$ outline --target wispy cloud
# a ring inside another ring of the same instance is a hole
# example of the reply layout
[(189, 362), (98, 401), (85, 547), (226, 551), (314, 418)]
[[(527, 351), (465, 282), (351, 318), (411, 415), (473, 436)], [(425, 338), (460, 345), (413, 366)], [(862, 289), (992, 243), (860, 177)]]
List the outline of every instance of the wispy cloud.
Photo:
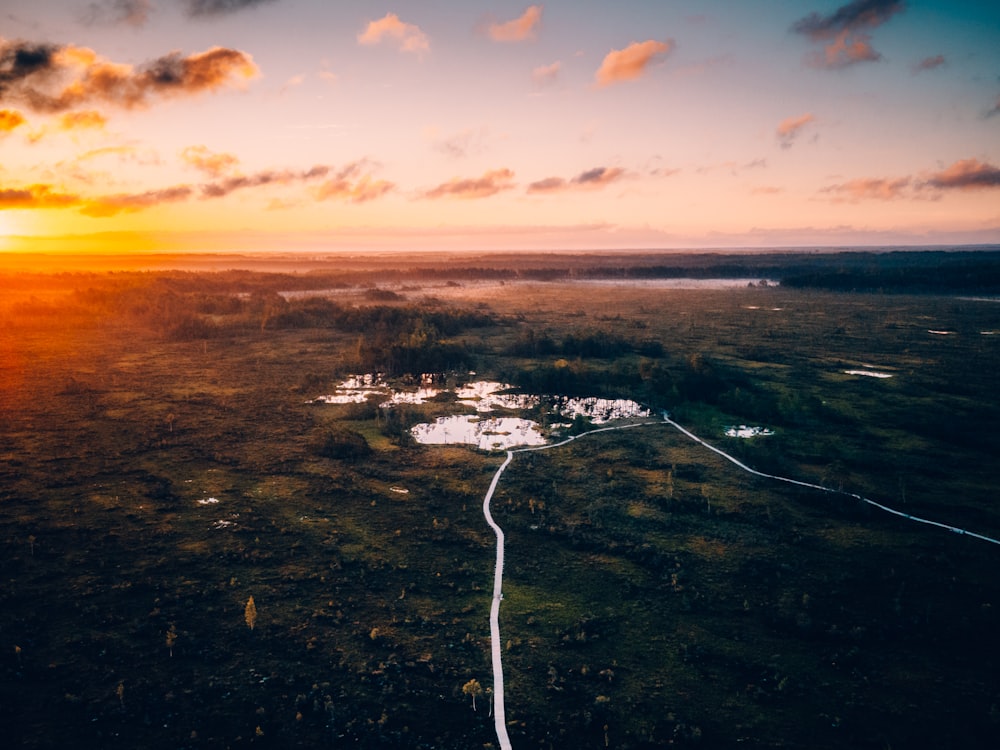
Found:
[(0, 134), (8, 133), (25, 124), (26, 120), (22, 114), (16, 110), (4, 109), (0, 111)]
[(485, 198), (514, 187), (513, 180), (514, 174), (510, 169), (505, 168), (488, 171), (478, 178), (454, 178), (423, 193), (422, 197), (430, 199), (449, 197), (465, 199)]
[(1000, 114), (1000, 97), (998, 97), (993, 105), (990, 109), (986, 111), (984, 117), (988, 119), (989, 118)]
[(801, 115), (787, 118), (780, 123), (776, 130), (776, 136), (782, 149), (787, 149), (791, 147), (804, 129), (816, 120), (815, 116), (809, 112)]
[(221, 16), (237, 12), (244, 9), (275, 1), (273, 0), (184, 0), (185, 9), (188, 15), (193, 18)]
[(615, 167), (597, 167), (585, 171), (568, 180), (558, 177), (550, 177), (530, 183), (527, 188), (528, 194), (538, 194), (562, 192), (577, 189), (599, 189), (607, 186), (625, 176), (625, 170)]
[(86, 6), (81, 15), (81, 19), (85, 25), (127, 25), (135, 27), (140, 27), (146, 24), (154, 7), (151, 0), (103, 0), (99, 2), (91, 2)]
[(31, 133), (29, 140), (33, 143), (37, 142), (53, 133), (64, 133), (85, 130), (103, 130), (107, 122), (106, 117), (98, 111), (90, 110), (65, 112), (53, 122)]
[(543, 5), (530, 5), (520, 17), (502, 23), (496, 22), (490, 23), (487, 29), (487, 33), (492, 40), (500, 42), (516, 42), (534, 38), (541, 21)]
[(195, 193), (192, 187), (185, 185), (163, 189), (146, 191), (141, 193), (109, 195), (86, 201), (80, 209), (80, 213), (95, 218), (107, 218), (123, 213), (130, 213), (144, 210), (164, 204), (188, 200)]
[(357, 42), (364, 45), (376, 45), (386, 38), (396, 41), (399, 47), (400, 51), (421, 54), (430, 50), (430, 43), (426, 34), (416, 25), (404, 22), (394, 13), (388, 13), (382, 18), (368, 23), (364, 31), (357, 35)]
[(904, 11), (905, 3), (900, 0), (853, 0), (827, 15), (814, 12), (792, 24), (792, 31), (805, 36), (816, 42), (827, 42), (822, 50), (808, 55), (807, 62), (813, 67), (833, 69), (843, 68), (862, 62), (875, 62), (883, 57), (871, 46), (871, 36), (867, 31), (883, 24), (895, 15)]
[(371, 174), (365, 171), (369, 163), (364, 160), (348, 164), (329, 179), (314, 190), (314, 195), (317, 200), (341, 200), (357, 204), (365, 203), (378, 199), (395, 190), (396, 184), (389, 181), (374, 178)]
[(99, 101), (125, 108), (145, 107), (153, 97), (175, 97), (209, 92), (253, 78), (259, 73), (249, 53), (218, 47), (187, 56), (174, 52), (151, 61), (138, 68), (105, 60), (90, 48), (1, 41), (0, 46), (0, 101), (17, 101), (36, 111), (59, 112)]
[(239, 160), (236, 156), (228, 153), (215, 153), (211, 151), (204, 145), (195, 145), (187, 147), (180, 152), (180, 157), (183, 162), (215, 178), (220, 177), (224, 174), (233, 170), (238, 166)]
[(486, 144), (489, 133), (487, 128), (483, 127), (478, 129), (468, 129), (447, 137), (432, 140), (432, 148), (436, 151), (454, 159), (459, 159), (484, 153), (487, 149)]
[(943, 55), (937, 54), (939, 55), (929, 56), (922, 59), (913, 65), (912, 69), (914, 73), (918, 73), (933, 70), (943, 66), (946, 64), (946, 60)]
[(836, 202), (855, 202), (873, 199), (887, 201), (903, 198), (907, 196), (907, 189), (911, 183), (911, 178), (905, 177), (896, 179), (884, 178), (860, 178), (822, 188), (821, 192), (831, 194)]
[(607, 86), (615, 83), (634, 80), (639, 78), (657, 61), (667, 56), (675, 46), (672, 40), (661, 41), (655, 40), (649, 40), (642, 42), (635, 42), (620, 50), (613, 50), (606, 55), (595, 75), (595, 81), (600, 86)]
[(974, 159), (964, 159), (956, 162), (947, 168), (930, 176), (925, 183), (928, 187), (942, 189), (974, 190), (1000, 188), (1000, 168), (990, 164)]
[(534, 83), (538, 86), (546, 86), (554, 84), (558, 79), (561, 69), (561, 61), (556, 61), (548, 65), (539, 66), (533, 69), (531, 76)]

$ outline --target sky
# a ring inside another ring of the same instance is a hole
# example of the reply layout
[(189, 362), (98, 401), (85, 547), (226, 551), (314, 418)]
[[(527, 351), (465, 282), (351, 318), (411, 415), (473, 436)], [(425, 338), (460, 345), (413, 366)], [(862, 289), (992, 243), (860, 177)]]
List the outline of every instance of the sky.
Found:
[(729, 0), (552, 0), (537, 4), (492, 1), (220, 0), (4, 0), (0, 10), (0, 252), (486, 250), (567, 250), (904, 245), (1000, 243), (1000, 4), (959, 0)]

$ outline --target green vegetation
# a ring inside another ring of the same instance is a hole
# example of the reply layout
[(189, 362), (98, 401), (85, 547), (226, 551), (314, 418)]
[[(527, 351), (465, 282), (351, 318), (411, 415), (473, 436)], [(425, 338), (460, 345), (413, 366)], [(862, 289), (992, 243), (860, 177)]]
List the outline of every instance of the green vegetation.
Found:
[[(379, 369), (404, 386), (431, 372), (452, 385), (472, 370), (532, 392), (633, 398), (659, 409), (756, 468), (847, 489), (912, 513), (998, 537), (1000, 333), (1000, 304), (939, 295), (855, 294), (782, 287), (700, 290), (536, 282), (568, 259), (480, 258), (451, 268), (422, 261), (412, 273), (370, 265), (343, 273), (143, 272), (1, 275), (0, 301), (0, 723), (11, 747), (165, 748), (326, 747), (468, 748), (494, 745), (488, 621), (495, 549), (480, 504), (501, 457), (459, 447), (416, 446), (408, 437), (411, 424), (465, 409), (451, 398), (397, 407), (312, 402), (348, 374)], [(493, 514), (507, 535), (502, 624), (509, 732), (515, 747), (995, 747), (1000, 741), (1000, 587), (995, 546), (892, 517), (850, 499), (753, 478), (660, 422), (515, 457), (493, 499)], [(723, 437), (727, 424), (770, 426), (775, 436), (748, 440)], [(586, 258), (585, 268), (628, 267), (628, 257)], [(629, 274), (639, 275), (664, 260), (637, 256)], [(546, 424), (560, 420), (541, 406), (526, 415)], [(740, 256), (739, 263), (759, 269), (775, 259)], [(893, 375), (886, 380), (846, 374), (860, 368)], [(839, 258), (817, 255), (814, 268), (828, 268)]]

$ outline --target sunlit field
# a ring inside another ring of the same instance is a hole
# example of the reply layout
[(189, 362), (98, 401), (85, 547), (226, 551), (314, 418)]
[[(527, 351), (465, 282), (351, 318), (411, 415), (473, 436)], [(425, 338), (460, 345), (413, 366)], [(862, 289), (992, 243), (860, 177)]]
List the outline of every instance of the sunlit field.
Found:
[[(989, 283), (994, 253), (972, 254), (964, 288), (952, 266), (889, 259), (886, 272), (832, 258), (679, 256), (669, 274), (662, 258), (502, 256), (292, 262), (240, 271), (209, 257), (131, 260), (120, 269), (6, 270), (0, 273), (0, 718), (9, 747), (178, 748), (495, 748), (489, 628), (496, 541), (482, 514), (482, 499), (504, 455), (514, 425), (539, 443), (579, 435), (565, 446), (515, 456), (492, 500), (492, 514), (507, 535), (501, 626), (508, 729), (514, 748), (778, 747), (783, 748), (994, 748), (1000, 743), (1000, 590), (998, 545), (892, 515), (850, 497), (752, 476), (663, 422), (662, 413), (752, 468), (863, 496), (906, 513), (1000, 539), (1000, 408), (995, 397), (1000, 360), (1000, 306)], [(585, 435), (610, 421), (564, 405), (597, 398), (642, 407), (614, 417), (637, 428)], [(423, 439), (438, 418), (473, 426), (490, 417), (486, 444)]]

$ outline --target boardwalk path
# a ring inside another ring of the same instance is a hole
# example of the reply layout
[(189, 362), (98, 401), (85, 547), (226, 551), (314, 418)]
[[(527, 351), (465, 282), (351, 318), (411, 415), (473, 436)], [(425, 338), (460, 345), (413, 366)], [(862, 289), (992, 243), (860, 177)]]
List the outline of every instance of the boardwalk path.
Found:
[[(484, 499), (483, 508), (485, 519), (496, 535), (497, 541), (493, 594), (490, 615), (492, 665), (494, 680), (494, 709), (495, 729), (501, 750), (512, 750), (506, 727), (499, 613), (502, 596), (502, 587), (504, 556), (504, 533), (490, 513), (490, 503), (504, 470), (513, 462), (514, 454), (552, 449), (566, 445), (580, 438), (604, 432), (663, 423), (657, 422), (641, 422), (602, 428), (584, 433), (553, 444), (507, 451), (505, 460), (495, 473)], [(703, 440), (674, 421), (664, 411), (663, 418), (665, 422), (696, 442), (721, 456), (743, 470), (756, 476), (797, 485), (825, 492), (846, 495), (873, 506), (891, 514), (916, 522), (930, 525), (995, 544), (1000, 545), (1000, 540), (946, 524), (904, 513), (854, 493), (831, 489), (820, 485), (762, 472), (748, 466), (729, 454)]]
[(497, 539), (493, 594), (490, 617), (492, 664), (494, 683), (494, 711), (495, 729), (501, 750), (512, 750), (506, 727), (503, 673), (501, 655), (501, 642), (499, 624), (499, 613), (502, 596), (502, 586), (504, 555), (504, 532), (494, 520), (490, 511), (490, 503), (504, 470), (511, 464), (515, 453), (520, 453), (552, 449), (566, 445), (581, 437), (592, 435), (598, 433), (660, 423), (654, 422), (644, 423), (633, 423), (597, 429), (553, 444), (507, 451), (506, 459), (495, 473), (484, 499), (483, 512), (488, 525), (493, 529)]

